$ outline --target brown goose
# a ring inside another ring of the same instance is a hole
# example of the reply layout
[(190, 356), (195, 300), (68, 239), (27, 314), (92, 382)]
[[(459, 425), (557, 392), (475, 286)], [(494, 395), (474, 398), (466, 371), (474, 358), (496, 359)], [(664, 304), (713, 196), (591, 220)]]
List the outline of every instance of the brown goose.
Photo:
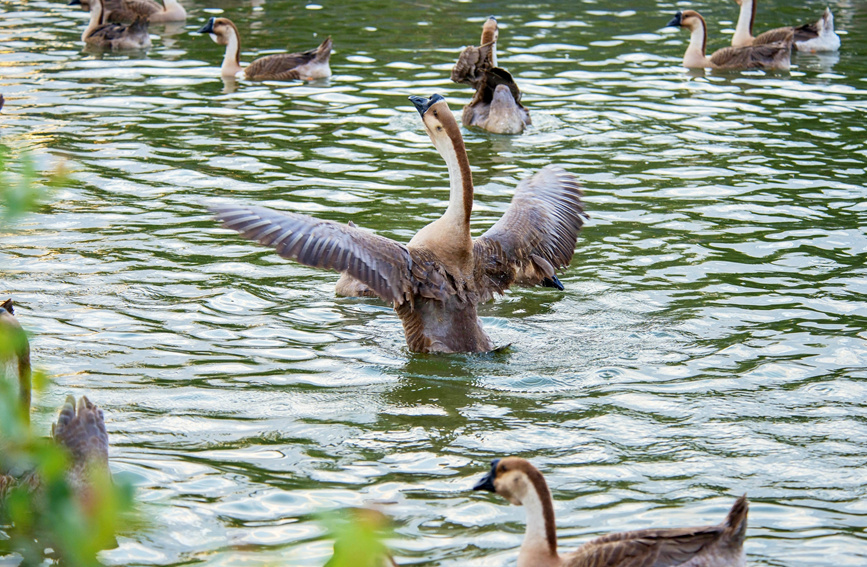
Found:
[[(164, 5), (154, 0), (106, 0), (103, 4), (103, 23), (108, 22), (131, 22), (141, 18), (147, 19), (149, 23), (184, 21), (186, 17), (186, 12), (182, 5), (176, 0), (164, 0)], [(81, 0), (82, 10), (90, 11), (91, 0)]]
[(240, 36), (234, 23), (226, 18), (216, 18), (212, 17), (197, 33), (208, 33), (217, 44), (227, 46), (221, 68), (221, 74), (225, 77), (233, 77), (242, 72), (248, 80), (312, 80), (331, 77), (329, 62), (332, 45), (331, 37), (326, 38), (318, 48), (301, 53), (284, 53), (265, 56), (255, 60), (245, 68), (240, 65)]
[(739, 16), (735, 32), (732, 38), (732, 46), (737, 47), (756, 45), (760, 45), (785, 41), (789, 34), (794, 34), (794, 46), (797, 50), (806, 52), (835, 51), (840, 48), (840, 39), (834, 30), (833, 16), (828, 7), (816, 22), (802, 25), (797, 27), (792, 26), (774, 29), (753, 37), (753, 29), (756, 12), (757, 0), (734, 0), (740, 7)]
[(437, 150), (447, 163), (450, 181), (450, 203), (442, 217), (421, 229), (406, 245), (349, 226), (293, 213), (283, 213), (255, 206), (221, 205), (212, 209), (225, 226), (239, 231), (244, 237), (275, 247), (280, 255), (309, 266), (343, 271), (370, 288), (379, 298), (392, 303), (403, 325), (409, 350), (417, 352), (486, 352), (494, 348), (477, 315), (476, 306), (516, 283), (523, 285), (545, 285), (563, 289), (554, 271), (569, 265), (584, 216), (579, 185), (575, 177), (556, 166), (547, 166), (518, 185), (512, 203), (501, 219), (474, 242), (470, 233), (470, 219), (473, 202), (473, 182), (460, 128), (442, 96), (434, 94), (430, 99), (411, 97)]
[(730, 47), (721, 49), (713, 53), (710, 57), (705, 56), (707, 39), (706, 24), (702, 16), (693, 10), (687, 10), (682, 12), (677, 12), (672, 20), (668, 23), (666, 27), (682, 27), (690, 30), (691, 34), (690, 42), (683, 59), (683, 66), (689, 68), (738, 69), (756, 68), (786, 70), (790, 69), (790, 60), (793, 35), (792, 32), (781, 42), (764, 45), (745, 47)]
[(464, 48), (451, 72), (451, 80), (457, 83), (470, 84), (474, 89), (478, 87), (483, 78), (485, 71), (497, 66), (496, 55), (496, 44), (498, 37), (498, 26), (495, 18), (491, 15), (483, 26), (480, 46), (468, 46)]
[[(68, 396), (59, 413), (58, 420), (52, 427), (52, 439), (69, 451), (70, 461), (67, 477), (73, 489), (85, 497), (95, 474), (108, 474), (108, 438), (102, 411), (83, 396), (77, 402), (73, 396)], [(22, 414), (28, 423), (31, 399), (31, 374), (30, 349), (26, 334), (14, 316), (14, 306), (10, 298), (0, 304), (0, 336), (11, 343), (18, 366), (19, 402)], [(39, 487), (40, 479), (35, 472), (16, 474), (0, 470), (0, 497), (13, 486), (22, 485), (34, 488)], [(0, 454), (5, 453), (0, 446)]]
[(748, 502), (745, 495), (738, 498), (723, 522), (717, 525), (687, 528), (645, 529), (606, 535), (586, 543), (573, 552), (563, 555), (558, 554), (554, 511), (551, 495), (543, 475), (525, 459), (510, 457), (492, 461), (491, 470), (472, 488), (499, 494), (515, 505), (523, 505), (527, 513), (527, 525), (524, 539), (518, 556), (517, 567), (744, 567), (746, 563), (743, 547), (747, 524)]
[[(152, 44), (149, 36), (147, 19), (140, 17), (128, 25), (113, 23), (104, 23), (103, 16), (104, 11), (102, 0), (90, 0), (90, 20), (80, 39), (88, 45), (112, 50), (135, 49), (148, 49)], [(81, 0), (70, 0), (68, 5), (81, 5)]]
[(492, 16), (484, 23), (480, 47), (468, 46), (463, 50), (451, 73), (451, 78), (454, 82), (470, 84), (476, 89), (473, 99), (464, 109), (462, 115), (462, 123), (468, 127), (478, 127), (497, 134), (520, 134), (531, 121), (528, 109), (521, 104), (521, 92), (511, 75), (503, 69), (497, 67), (496, 56), (496, 44), (498, 37), (498, 28), (496, 19)]

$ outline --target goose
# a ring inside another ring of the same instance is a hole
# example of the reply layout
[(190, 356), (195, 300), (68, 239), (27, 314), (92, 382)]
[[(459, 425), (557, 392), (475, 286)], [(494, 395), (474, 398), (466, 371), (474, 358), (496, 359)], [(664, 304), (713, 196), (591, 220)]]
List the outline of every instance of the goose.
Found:
[(765, 45), (745, 47), (730, 47), (721, 49), (715, 52), (709, 57), (705, 55), (707, 38), (706, 25), (705, 21), (700, 14), (692, 10), (688, 10), (681, 12), (677, 12), (672, 20), (668, 23), (666, 27), (684, 27), (691, 31), (691, 38), (683, 59), (683, 66), (689, 68), (738, 69), (758, 68), (767, 69), (789, 70), (790, 66), (791, 49), (793, 34), (791, 33), (782, 41)]
[(756, 37), (752, 35), (756, 11), (757, 0), (734, 0), (740, 7), (739, 16), (735, 32), (732, 38), (732, 46), (736, 47), (761, 45), (783, 41), (790, 33), (794, 33), (794, 46), (797, 50), (808, 52), (835, 51), (839, 49), (841, 40), (834, 30), (834, 20), (830, 9), (826, 7), (824, 13), (816, 22), (802, 25), (797, 27), (792, 26), (774, 29), (763, 33)]
[[(59, 445), (67, 449), (71, 458), (66, 475), (72, 489), (85, 496), (96, 474), (108, 474), (108, 439), (103, 412), (84, 395), (76, 401), (70, 394), (62, 406), (56, 423), (52, 425), (52, 438)], [(31, 367), (29, 342), (24, 331), (14, 315), (14, 305), (10, 298), (0, 304), (0, 336), (11, 345), (18, 368), (19, 394), (19, 407), (25, 423), (29, 424), (31, 397)], [(17, 475), (8, 470), (0, 470), (0, 498), (12, 487), (23, 486), (33, 489), (40, 487), (40, 478), (34, 471)], [(0, 445), (0, 454), (6, 453)]]
[(230, 204), (213, 206), (212, 210), (225, 227), (238, 231), (244, 237), (276, 248), (279, 255), (312, 267), (326, 268), (346, 273), (369, 287), (382, 301), (391, 302), (402, 323), (409, 351), (426, 353), (487, 352), (495, 348), (477, 316), (477, 304), (502, 293), (514, 283), (527, 286), (540, 285), (564, 289), (554, 270), (568, 266), (574, 253), (578, 233), (583, 223), (582, 191), (575, 177), (558, 167), (549, 165), (518, 185), (511, 205), (499, 221), (474, 241), (470, 233), (470, 219), (473, 202), (472, 174), (459, 126), (442, 95), (435, 94), (429, 98), (410, 96), (434, 145), (447, 164), (450, 182), (449, 204), (443, 216), (422, 228), (406, 245), (345, 225), (294, 213), (279, 212), (262, 207)]
[(520, 134), (531, 122), (528, 109), (521, 104), (521, 92), (511, 75), (497, 66), (496, 45), (498, 38), (498, 23), (492, 15), (484, 22), (480, 47), (468, 46), (462, 51), (457, 62), (451, 72), (451, 81), (470, 84), (476, 91), (472, 100), (464, 109), (462, 115), (462, 123), (468, 127), (478, 127), (497, 134)]
[[(163, 5), (154, 0), (106, 0), (103, 5), (104, 13), (103, 22), (131, 22), (141, 17), (146, 18), (149, 23), (158, 23), (184, 21), (187, 15), (183, 6), (176, 0), (163, 0)], [(90, 11), (91, 0), (81, 0), (82, 10)]]
[(498, 37), (498, 25), (495, 16), (490, 16), (483, 25), (480, 46), (467, 46), (462, 51), (457, 62), (451, 72), (451, 81), (458, 83), (468, 84), (477, 89), (482, 80), (485, 71), (497, 66), (496, 53), (496, 44)]
[(635, 567), (639, 566), (674, 567), (744, 567), (746, 563), (743, 547), (747, 524), (748, 502), (745, 495), (737, 499), (723, 522), (716, 525), (698, 527), (647, 529), (609, 534), (586, 543), (573, 552), (563, 555), (558, 555), (555, 519), (551, 494), (542, 473), (526, 460), (514, 457), (493, 460), (490, 471), (474, 485), (473, 490), (483, 490), (498, 494), (514, 505), (523, 505), (527, 512), (527, 525), (523, 542), (518, 555), (517, 567)]
[[(148, 32), (148, 23), (145, 18), (140, 17), (128, 25), (113, 23), (103, 23), (103, 7), (102, 0), (91, 0), (90, 20), (80, 39), (88, 45), (114, 50), (123, 49), (147, 49), (152, 45)], [(80, 5), (82, 0), (70, 0), (68, 5)]]
[(197, 33), (207, 33), (219, 45), (225, 45), (226, 49), (221, 69), (222, 77), (233, 77), (242, 72), (248, 80), (312, 80), (326, 78), (331, 76), (329, 61), (332, 45), (331, 37), (326, 38), (318, 48), (301, 53), (285, 53), (268, 55), (255, 60), (245, 68), (240, 65), (240, 36), (234, 23), (228, 19), (211, 17), (208, 21)]

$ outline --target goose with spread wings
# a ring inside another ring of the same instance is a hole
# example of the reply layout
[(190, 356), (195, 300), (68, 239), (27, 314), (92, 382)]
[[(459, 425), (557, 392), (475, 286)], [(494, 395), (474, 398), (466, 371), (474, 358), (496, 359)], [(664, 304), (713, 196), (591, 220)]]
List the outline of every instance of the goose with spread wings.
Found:
[(236, 230), (244, 237), (275, 248), (280, 255), (311, 267), (327, 268), (348, 274), (380, 298), (392, 303), (404, 327), (407, 346), (413, 352), (486, 352), (495, 349), (477, 314), (477, 305), (508, 289), (513, 284), (529, 286), (542, 285), (564, 289), (554, 271), (569, 266), (584, 218), (581, 187), (575, 177), (557, 166), (547, 166), (518, 185), (510, 206), (501, 219), (475, 241), (470, 235), (470, 220), (474, 193), (471, 171), (459, 125), (443, 97), (436, 94), (429, 98), (411, 97), (437, 150), (446, 162), (450, 181), (449, 204), (443, 216), (424, 227), (406, 244), (339, 223), (260, 207), (229, 204), (211, 207), (225, 227)]

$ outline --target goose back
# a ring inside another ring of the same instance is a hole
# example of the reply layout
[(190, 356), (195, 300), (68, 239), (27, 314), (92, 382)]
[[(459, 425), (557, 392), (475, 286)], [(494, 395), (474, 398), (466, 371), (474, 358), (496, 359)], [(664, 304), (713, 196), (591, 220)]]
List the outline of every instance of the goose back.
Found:
[(520, 134), (525, 127), (531, 123), (529, 112), (521, 103), (521, 92), (510, 73), (503, 69), (495, 67), (485, 71), (472, 100), (464, 109), (462, 115), (462, 121), (465, 126), (479, 127), (498, 134)]
[(316, 48), (300, 53), (285, 53), (270, 55), (259, 58), (250, 63), (244, 70), (245, 77), (252, 80), (312, 80), (329, 77), (331, 73), (329, 66), (329, 62), (332, 46), (332, 41), (329, 36)]

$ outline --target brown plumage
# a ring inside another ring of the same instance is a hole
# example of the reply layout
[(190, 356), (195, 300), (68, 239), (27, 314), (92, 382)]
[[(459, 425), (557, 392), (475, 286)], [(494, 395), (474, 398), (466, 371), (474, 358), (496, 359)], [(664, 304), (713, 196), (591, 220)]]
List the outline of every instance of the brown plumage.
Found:
[(479, 127), (497, 134), (518, 134), (522, 132), (525, 126), (530, 125), (531, 121), (528, 109), (521, 104), (521, 93), (510, 73), (498, 67), (494, 67), (485, 71), (472, 100), (462, 111), (462, 121), (465, 126)]
[(329, 36), (315, 49), (299, 53), (285, 53), (268, 55), (255, 60), (245, 68), (240, 65), (240, 35), (235, 24), (226, 18), (211, 18), (197, 33), (208, 33), (217, 44), (227, 46), (221, 68), (221, 74), (226, 77), (233, 77), (242, 72), (248, 80), (312, 80), (330, 77), (331, 73), (329, 62), (333, 42)]
[[(90, 20), (88, 25), (81, 36), (81, 40), (90, 46), (113, 50), (144, 49), (151, 47), (151, 43), (148, 31), (148, 23), (146, 17), (139, 17), (129, 25), (114, 23), (104, 23), (104, 9), (102, 0), (90, 0)], [(80, 0), (70, 0), (69, 5), (80, 5)]]
[(733, 47), (753, 46), (783, 42), (787, 41), (790, 33), (792, 36), (793, 46), (800, 51), (834, 51), (839, 49), (840, 43), (839, 37), (834, 30), (833, 17), (828, 7), (817, 21), (798, 26), (792, 26), (773, 29), (754, 37), (753, 32), (758, 0), (734, 0), (740, 7), (739, 17), (731, 43)]
[(573, 552), (563, 555), (558, 555), (554, 511), (550, 492), (543, 476), (534, 466), (524, 459), (510, 457), (493, 461), (489, 472), (474, 486), (474, 490), (485, 490), (499, 494), (515, 505), (523, 505), (527, 511), (527, 530), (518, 557), (517, 567), (742, 567), (746, 565), (743, 547), (747, 524), (748, 502), (745, 495), (738, 498), (722, 523), (716, 525), (686, 528), (645, 529), (606, 535), (586, 543)]
[(737, 69), (747, 69), (754, 68), (788, 70), (790, 66), (791, 49), (793, 37), (791, 30), (783, 42), (765, 45), (745, 47), (730, 47), (721, 49), (713, 53), (710, 57), (706, 57), (707, 30), (705, 21), (701, 15), (692, 10), (677, 12), (674, 17), (666, 26), (673, 27), (682, 27), (691, 31), (690, 43), (683, 58), (683, 65), (688, 68)]
[[(140, 18), (146, 19), (150, 23), (181, 21), (186, 20), (186, 12), (182, 5), (176, 0), (164, 0), (165, 4), (161, 4), (154, 0), (103, 0), (103, 14), (102, 23), (111, 22), (117, 23), (132, 22)], [(81, 0), (82, 10), (90, 11), (91, 0)]]
[(556, 166), (547, 166), (518, 185), (510, 207), (499, 221), (473, 243), (469, 226), (473, 197), (472, 175), (458, 124), (441, 95), (429, 98), (411, 97), (418, 108), (429, 136), (449, 167), (450, 189), (449, 207), (441, 218), (421, 229), (406, 245), (349, 226), (293, 213), (283, 213), (260, 207), (229, 205), (212, 208), (225, 227), (235, 229), (245, 237), (276, 248), (279, 255), (309, 266), (341, 271), (368, 287), (377, 297), (392, 303), (403, 324), (408, 348), (417, 352), (480, 352), (493, 350), (493, 344), (483, 329), (476, 313), (477, 304), (505, 291), (511, 284), (562, 286), (553, 271), (569, 266), (584, 217), (580, 186), (574, 177)]
[(531, 121), (528, 109), (521, 104), (521, 92), (511, 75), (502, 68), (497, 67), (496, 52), (496, 44), (498, 37), (498, 28), (496, 19), (492, 16), (484, 23), (480, 47), (468, 46), (461, 53), (451, 73), (451, 81), (470, 84), (476, 91), (472, 100), (462, 111), (462, 121), (465, 126), (481, 128), (497, 134), (520, 134)]
[(496, 42), (498, 38), (498, 27), (496, 19), (492, 16), (485, 21), (479, 46), (468, 46), (460, 53), (459, 58), (451, 72), (451, 78), (452, 82), (468, 84), (477, 89), (484, 76), (485, 72), (496, 66)]
[[(68, 396), (60, 411), (58, 420), (52, 427), (52, 438), (69, 452), (70, 462), (67, 477), (72, 487), (84, 495), (95, 475), (108, 474), (108, 438), (102, 411), (83, 396), (76, 402), (74, 397)], [(29, 340), (14, 315), (14, 306), (10, 298), (0, 304), (0, 337), (11, 341), (18, 366), (19, 392), (19, 403), (22, 414), (29, 423), (31, 393), (31, 369)], [(0, 497), (13, 486), (25, 486), (34, 490), (40, 486), (39, 476), (33, 472), (15, 475), (0, 471)]]

